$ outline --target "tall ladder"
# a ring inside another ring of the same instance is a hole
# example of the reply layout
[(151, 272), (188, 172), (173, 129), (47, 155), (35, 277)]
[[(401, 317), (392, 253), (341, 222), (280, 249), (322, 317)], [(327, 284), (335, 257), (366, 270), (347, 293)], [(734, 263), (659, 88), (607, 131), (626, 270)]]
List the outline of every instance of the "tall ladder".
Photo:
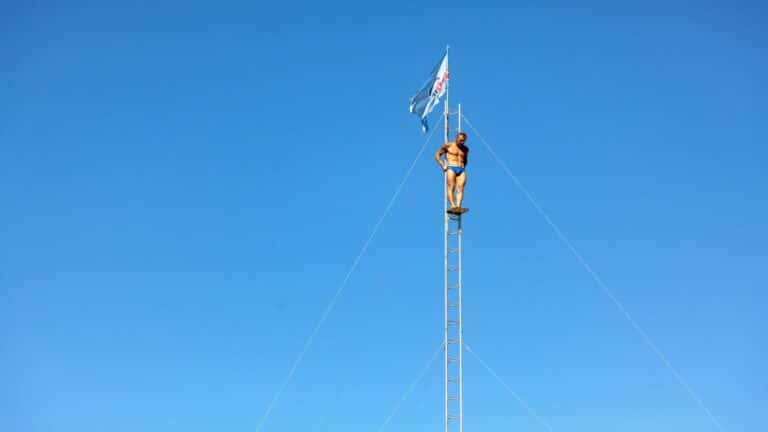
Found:
[(446, 214), (445, 221), (445, 314), (444, 338), (445, 402), (445, 432), (450, 432), (454, 431), (463, 432), (463, 339), (462, 316), (462, 215)]
[[(444, 395), (445, 413), (444, 422), (445, 432), (463, 432), (463, 340), (462, 307), (462, 215), (444, 213), (444, 358), (445, 388)], [(445, 142), (448, 142), (450, 133), (450, 114), (448, 99), (446, 94), (444, 114)], [(461, 131), (461, 104), (458, 108), (457, 131)], [(445, 211), (449, 205), (444, 194)]]

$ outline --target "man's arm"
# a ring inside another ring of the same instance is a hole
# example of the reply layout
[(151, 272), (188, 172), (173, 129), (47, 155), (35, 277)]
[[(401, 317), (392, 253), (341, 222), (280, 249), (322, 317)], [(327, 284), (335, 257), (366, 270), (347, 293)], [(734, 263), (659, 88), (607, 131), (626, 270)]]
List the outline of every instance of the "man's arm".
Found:
[(447, 152), (448, 144), (445, 144), (436, 152), (434, 157), (436, 161), (443, 171), (446, 171), (446, 168), (442, 161), (442, 155), (446, 153)]
[(465, 167), (468, 165), (468, 158), (469, 148), (467, 147), (465, 151), (464, 159), (464, 163)]

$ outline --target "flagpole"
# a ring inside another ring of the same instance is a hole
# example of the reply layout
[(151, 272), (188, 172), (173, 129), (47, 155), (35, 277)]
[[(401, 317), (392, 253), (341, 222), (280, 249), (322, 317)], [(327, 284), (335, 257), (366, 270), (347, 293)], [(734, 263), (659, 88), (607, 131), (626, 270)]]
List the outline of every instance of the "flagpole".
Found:
[[(444, 408), (445, 412), (444, 419), (444, 428), (445, 432), (449, 432), (449, 404), (448, 395), (449, 391), (448, 386), (449, 381), (448, 360), (449, 354), (448, 347), (448, 274), (445, 270), (444, 275), (444, 339), (443, 343), (444, 351)], [(444, 222), (444, 268), (448, 268), (448, 238), (449, 222), (447, 196), (448, 191), (447, 184), (447, 169), (444, 172), (444, 193), (442, 198), (444, 206), (443, 212)], [(446, 89), (444, 107), (444, 144), (448, 142), (449, 136), (449, 91), (450, 83), (446, 81)], [(448, 55), (449, 46), (446, 46), (446, 59)]]

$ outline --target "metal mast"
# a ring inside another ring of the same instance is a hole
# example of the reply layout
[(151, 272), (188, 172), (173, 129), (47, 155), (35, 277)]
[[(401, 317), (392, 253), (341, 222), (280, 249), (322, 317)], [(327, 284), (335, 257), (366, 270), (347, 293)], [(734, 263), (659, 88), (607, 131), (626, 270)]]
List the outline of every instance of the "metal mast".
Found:
[[(445, 415), (444, 422), (445, 432), (450, 432), (454, 431), (463, 432), (463, 338), (462, 315), (462, 214), (447, 214), (448, 205), (447, 200), (447, 183), (444, 182), (445, 193), (443, 197), (444, 203), (444, 322), (444, 398)], [(449, 142), (450, 128), (450, 116), (448, 90), (446, 93), (444, 115), (445, 142)], [(461, 109), (459, 105), (459, 111), (458, 130), (461, 126)]]

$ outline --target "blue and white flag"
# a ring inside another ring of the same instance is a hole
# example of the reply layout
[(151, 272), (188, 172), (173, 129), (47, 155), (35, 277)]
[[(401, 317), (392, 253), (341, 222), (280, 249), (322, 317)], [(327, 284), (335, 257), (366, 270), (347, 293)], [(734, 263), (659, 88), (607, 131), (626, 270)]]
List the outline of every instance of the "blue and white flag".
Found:
[(418, 93), (411, 98), (410, 102), (409, 111), (419, 116), (422, 124), (422, 128), (425, 133), (428, 129), (427, 116), (438, 103), (447, 90), (447, 83), (449, 78), (448, 59), (448, 54), (447, 52), (437, 66), (433, 70), (429, 79)]

